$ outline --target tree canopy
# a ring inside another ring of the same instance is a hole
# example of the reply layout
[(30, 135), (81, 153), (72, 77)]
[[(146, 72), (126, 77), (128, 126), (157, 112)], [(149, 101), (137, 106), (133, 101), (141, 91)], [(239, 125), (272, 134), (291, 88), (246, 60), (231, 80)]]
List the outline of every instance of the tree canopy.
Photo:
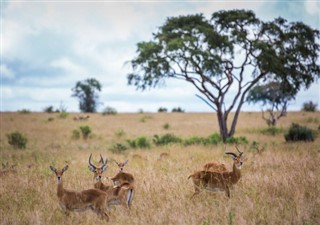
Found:
[[(258, 19), (252, 11), (244, 10), (233, 10), (227, 11), (223, 10), (212, 14), (211, 19), (207, 19), (201, 14), (182, 16), (167, 18), (164, 24), (154, 33), (151, 41), (137, 43), (137, 56), (130, 61), (134, 72), (127, 75), (128, 85), (133, 85), (142, 90), (164, 84), (166, 79), (171, 78), (181, 79), (190, 83), (201, 93), (197, 96), (207, 103), (217, 114), (221, 137), (225, 139), (234, 135), (239, 113), (249, 91), (260, 82), (274, 81), (283, 83), (297, 92), (302, 88), (307, 88), (319, 77), (320, 69), (317, 63), (319, 55), (319, 31), (301, 22), (290, 22), (280, 17), (268, 22)], [(227, 123), (231, 111), (236, 112), (229, 127)], [(226, 98), (231, 99), (227, 103)]]
[(76, 87), (72, 88), (72, 93), (73, 91), (72, 97), (77, 97), (79, 100), (79, 107), (82, 113), (83, 112), (87, 112), (91, 113), (92, 112), (96, 112), (97, 107), (98, 103), (98, 98), (97, 91), (101, 91), (101, 86), (100, 82), (93, 78), (90, 78), (83, 81), (78, 81), (75, 86)]

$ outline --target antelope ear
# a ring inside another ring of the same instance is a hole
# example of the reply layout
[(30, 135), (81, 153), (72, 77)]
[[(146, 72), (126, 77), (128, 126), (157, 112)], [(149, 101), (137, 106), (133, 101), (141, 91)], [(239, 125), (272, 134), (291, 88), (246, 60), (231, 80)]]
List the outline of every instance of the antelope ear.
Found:
[(67, 165), (62, 169), (62, 173), (63, 173), (68, 169), (68, 165)]
[(50, 169), (54, 172), (56, 173), (56, 169), (54, 167), (50, 165)]
[(88, 167), (91, 172), (95, 172), (95, 170), (96, 168), (90, 165), (88, 165)]
[(128, 160), (126, 160), (123, 165), (125, 166), (128, 162)]
[(104, 164), (101, 169), (102, 169), (103, 172), (105, 172), (108, 166), (106, 165), (108, 164)]

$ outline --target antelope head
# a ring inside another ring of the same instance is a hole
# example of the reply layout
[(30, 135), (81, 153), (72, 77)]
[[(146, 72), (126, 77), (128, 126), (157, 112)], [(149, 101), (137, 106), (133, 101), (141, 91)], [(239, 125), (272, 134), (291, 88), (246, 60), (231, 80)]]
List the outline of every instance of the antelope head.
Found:
[(64, 172), (68, 169), (68, 165), (66, 165), (62, 170), (58, 170), (52, 166), (50, 166), (50, 168), (56, 175), (58, 183), (60, 183), (62, 180), (62, 176)]
[(88, 167), (90, 171), (94, 173), (94, 179), (97, 179), (95, 180), (100, 181), (102, 177), (102, 174), (105, 170), (106, 172), (107, 166), (107, 160), (104, 160), (102, 156), (101, 155), (100, 153), (100, 160), (99, 162), (103, 165), (100, 167), (96, 167), (96, 166), (92, 164), (91, 160), (92, 156), (92, 152), (89, 158), (89, 163)]
[(234, 160), (234, 164), (237, 169), (240, 170), (242, 166), (244, 158), (243, 160), (243, 152), (240, 151), (236, 145), (237, 152), (238, 150), (239, 155), (236, 154), (232, 152), (226, 152), (224, 153), (230, 155), (233, 160)]
[(118, 163), (116, 160), (115, 162), (119, 168), (121, 173), (122, 171), (123, 173), (123, 170), (125, 166), (128, 162), (128, 160), (124, 161), (126, 162), (122, 162)]

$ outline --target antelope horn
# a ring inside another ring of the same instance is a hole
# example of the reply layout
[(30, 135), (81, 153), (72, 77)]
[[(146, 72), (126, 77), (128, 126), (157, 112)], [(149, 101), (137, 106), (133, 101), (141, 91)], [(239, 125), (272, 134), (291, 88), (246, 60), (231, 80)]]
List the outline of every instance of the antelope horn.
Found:
[(100, 155), (100, 159), (99, 163), (105, 164), (104, 160), (101, 154)]
[(237, 157), (237, 155), (235, 153), (231, 152), (227, 152), (224, 154), (228, 154), (234, 156), (236, 159)]
[(89, 158), (89, 165), (95, 169), (97, 168), (91, 163), (92, 153), (91, 154)]
[(244, 153), (239, 150), (237, 145), (235, 146), (237, 150), (238, 151), (240, 156)]

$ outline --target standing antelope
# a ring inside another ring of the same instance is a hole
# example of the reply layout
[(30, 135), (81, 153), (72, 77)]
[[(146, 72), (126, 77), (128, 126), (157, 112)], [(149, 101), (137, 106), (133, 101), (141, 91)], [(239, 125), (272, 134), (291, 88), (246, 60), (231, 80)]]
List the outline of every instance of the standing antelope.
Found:
[(120, 163), (119, 164), (116, 160), (115, 162), (119, 168), (120, 169), (118, 173), (113, 177), (111, 179), (114, 185), (116, 186), (120, 186), (124, 184), (130, 184), (132, 187), (134, 184), (134, 179), (133, 175), (129, 173), (123, 172), (124, 167), (128, 162), (128, 160), (124, 161), (126, 162)]
[(67, 214), (71, 211), (75, 211), (79, 212), (84, 211), (90, 209), (98, 215), (102, 219), (109, 220), (109, 215), (106, 213), (107, 209), (108, 194), (107, 193), (97, 189), (90, 189), (79, 192), (67, 190), (63, 188), (62, 176), (64, 172), (69, 168), (67, 164), (62, 170), (58, 170), (51, 165), (50, 168), (56, 175), (58, 183), (57, 190), (57, 195), (59, 200), (59, 204), (63, 211)]
[(102, 163), (102, 167), (97, 167), (91, 163), (92, 153), (89, 158), (89, 170), (94, 173), (94, 180), (95, 178), (96, 182), (94, 185), (95, 188), (103, 191), (108, 192), (106, 193), (112, 192), (113, 198), (113, 200), (109, 202), (110, 204), (108, 205), (116, 205), (120, 204), (124, 206), (126, 208), (130, 208), (132, 202), (133, 194), (134, 191), (132, 186), (125, 183), (122, 184), (117, 186), (114, 186), (110, 184), (103, 184), (101, 180), (102, 176), (102, 173), (106, 171), (107, 167), (107, 160), (104, 160), (100, 153), (100, 161), (98, 162)]
[(241, 169), (243, 162), (243, 153), (236, 146), (236, 148), (239, 153), (239, 156), (232, 152), (226, 152), (226, 154), (230, 155), (233, 160), (233, 167), (232, 171), (226, 171), (222, 172), (214, 171), (201, 170), (191, 174), (188, 178), (192, 178), (193, 184), (194, 184), (195, 192), (192, 197), (200, 193), (200, 189), (205, 189), (211, 191), (224, 191), (229, 199), (230, 197), (230, 187), (234, 185), (238, 182), (241, 177)]

